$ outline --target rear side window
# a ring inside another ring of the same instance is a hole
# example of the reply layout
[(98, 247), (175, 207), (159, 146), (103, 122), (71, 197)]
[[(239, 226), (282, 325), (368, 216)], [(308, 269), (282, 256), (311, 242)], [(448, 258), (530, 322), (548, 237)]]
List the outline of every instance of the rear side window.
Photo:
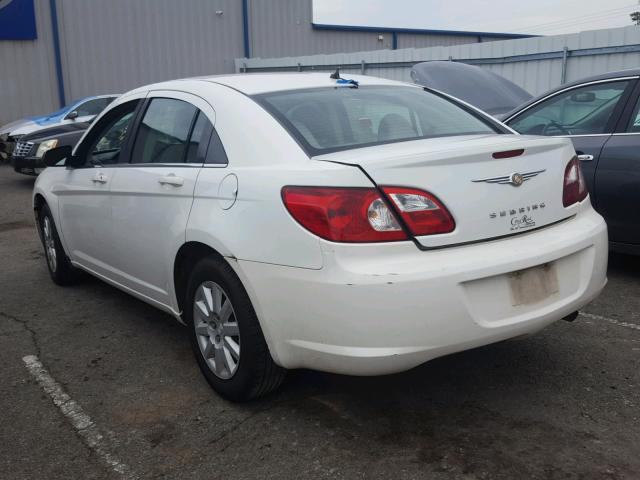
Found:
[(189, 140), (187, 152), (186, 163), (198, 163), (203, 164), (207, 149), (207, 144), (209, 140), (213, 126), (204, 113), (199, 112)]
[(325, 88), (269, 93), (253, 97), (264, 107), (294, 136), (310, 155), (314, 155), (355, 148), (402, 141), (457, 135), (499, 133), (498, 129), (483, 119), (442, 97), (415, 87), (371, 87), (356, 88)]
[(184, 163), (189, 149), (188, 141), (189, 136), (198, 112), (197, 108), (189, 103), (180, 100), (165, 98), (155, 98), (150, 101), (139, 126), (132, 154), (132, 163)]
[(212, 132), (211, 139), (209, 145), (205, 163), (209, 164), (224, 165), (228, 165), (228, 158), (225, 150), (220, 138), (218, 134), (214, 129)]

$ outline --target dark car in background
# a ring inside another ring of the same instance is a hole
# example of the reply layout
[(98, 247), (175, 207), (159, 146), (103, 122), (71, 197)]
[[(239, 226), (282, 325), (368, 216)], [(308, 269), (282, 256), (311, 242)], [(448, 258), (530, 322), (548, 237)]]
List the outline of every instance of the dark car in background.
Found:
[(43, 162), (43, 156), (45, 152), (53, 148), (69, 145), (73, 147), (78, 142), (89, 126), (91, 122), (78, 122), (80, 123), (65, 124), (41, 130), (22, 136), (15, 146), (10, 159), (11, 164), (16, 172), (31, 175), (38, 175), (45, 166)]
[(90, 122), (115, 99), (120, 95), (116, 94), (110, 94), (87, 97), (74, 101), (55, 112), (37, 116), (20, 119), (9, 123), (5, 125), (0, 126), (0, 162), (4, 161), (10, 156), (14, 149), (16, 144), (23, 136), (42, 131), (43, 129), (68, 124)]
[[(605, 219), (608, 225), (610, 245), (613, 250), (640, 255), (640, 156), (640, 68), (597, 75), (559, 86), (514, 108), (509, 113), (497, 115), (507, 125), (521, 134), (550, 136), (570, 138), (574, 144), (590, 194), (592, 204)], [(485, 89), (480, 77), (472, 78), (473, 71), (467, 69), (467, 91), (453, 88), (457, 82), (451, 81), (451, 89), (445, 80), (433, 85), (423, 81), (419, 84), (459, 97), (482, 110), (481, 103), (470, 99), (494, 97), (500, 90), (493, 88)], [(449, 70), (450, 78), (455, 79), (460, 71), (452, 66)], [(512, 100), (510, 95), (505, 95), (505, 100), (495, 100), (495, 104), (505, 104)]]
[(640, 68), (598, 75), (560, 86), (520, 106), (505, 116), (503, 122), (520, 133), (527, 134), (566, 137), (573, 141), (591, 197), (591, 201), (597, 210), (607, 221), (611, 246), (615, 250), (628, 253), (640, 254), (640, 151)]

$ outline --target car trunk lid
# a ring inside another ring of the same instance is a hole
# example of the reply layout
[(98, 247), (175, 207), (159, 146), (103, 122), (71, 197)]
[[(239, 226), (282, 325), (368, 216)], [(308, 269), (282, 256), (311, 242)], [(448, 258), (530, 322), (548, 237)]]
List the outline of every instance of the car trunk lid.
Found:
[[(450, 233), (415, 237), (423, 248), (437, 248), (474, 242), (522, 233), (560, 221), (572, 215), (571, 209), (564, 208), (562, 201), (563, 183), (565, 167), (575, 153), (570, 142), (564, 139), (506, 135), (475, 135), (418, 140), (343, 151), (314, 157), (315, 160), (341, 163), (359, 167), (379, 186), (400, 186), (425, 190), (440, 199), (454, 218), (457, 227)], [(502, 152), (512, 152), (500, 156)]]

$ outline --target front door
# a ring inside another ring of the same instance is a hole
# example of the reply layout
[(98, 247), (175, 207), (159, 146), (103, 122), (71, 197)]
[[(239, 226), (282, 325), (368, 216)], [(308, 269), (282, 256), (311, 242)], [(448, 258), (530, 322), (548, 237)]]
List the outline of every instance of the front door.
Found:
[(64, 181), (54, 187), (54, 194), (59, 195), (59, 211), (61, 231), (69, 254), (73, 261), (96, 273), (109, 277), (113, 250), (113, 246), (110, 189), (118, 171), (117, 165), (122, 151), (125, 147), (131, 123), (139, 101), (134, 100), (120, 105), (109, 112), (89, 131), (82, 142), (76, 149), (75, 154), (84, 160), (81, 166), (67, 169), (64, 176)]
[(203, 164), (214, 118), (214, 110), (200, 98), (183, 93), (155, 91), (148, 95), (140, 121), (137, 127), (129, 165), (124, 165), (112, 184), (112, 205), (114, 245), (119, 254), (114, 265), (120, 276), (119, 282), (149, 299), (166, 306), (171, 304), (170, 294), (173, 277), (173, 259), (178, 249), (185, 241), (185, 231), (192, 204), (196, 180)]

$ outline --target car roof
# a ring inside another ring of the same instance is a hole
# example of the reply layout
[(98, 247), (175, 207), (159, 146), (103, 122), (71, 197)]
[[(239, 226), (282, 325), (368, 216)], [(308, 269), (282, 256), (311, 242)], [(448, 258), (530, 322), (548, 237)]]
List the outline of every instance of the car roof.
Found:
[(635, 68), (633, 69), (629, 69), (605, 73), (583, 78), (563, 84), (547, 91), (535, 97), (502, 116), (503, 119), (508, 119), (517, 113), (527, 108), (541, 99), (560, 91), (579, 85), (587, 83), (620, 78), (640, 76), (640, 68)]
[[(189, 81), (200, 81), (221, 84), (247, 95), (254, 95), (263, 93), (310, 88), (336, 87), (336, 80), (329, 77), (332, 72), (285, 72), (287, 73), (278, 72), (276, 73), (254, 73), (205, 76), (169, 81), (146, 86), (136, 90), (180, 89), (182, 82)], [(410, 84), (401, 82), (363, 75), (354, 75), (346, 73), (341, 74), (341, 78), (357, 80), (361, 86), (376, 85), (387, 85), (406, 86)]]

